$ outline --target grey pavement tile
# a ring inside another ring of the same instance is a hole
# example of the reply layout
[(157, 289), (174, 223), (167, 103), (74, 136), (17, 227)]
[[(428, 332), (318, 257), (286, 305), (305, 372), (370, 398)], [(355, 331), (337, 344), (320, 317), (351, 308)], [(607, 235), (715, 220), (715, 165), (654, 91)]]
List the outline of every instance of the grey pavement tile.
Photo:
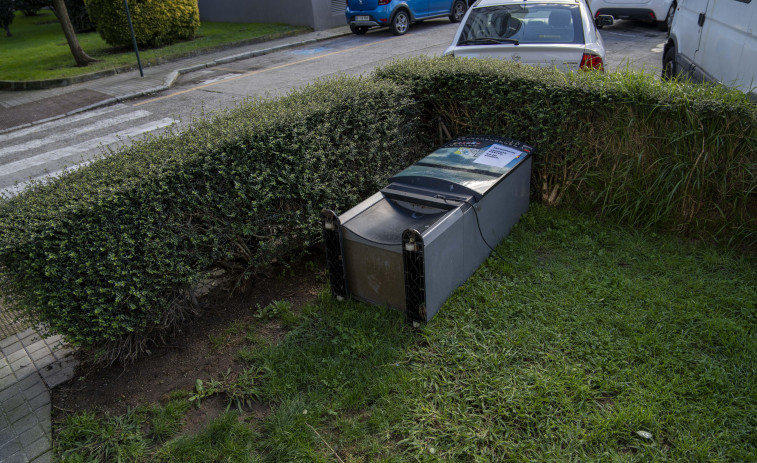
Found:
[(6, 416), (5, 413), (0, 413), (0, 430), (3, 430), (9, 427), (11, 423), (10, 422)]
[(10, 354), (6, 355), (6, 360), (13, 368), (13, 364), (17, 361), (25, 358), (30, 360), (29, 356), (28, 355), (25, 350), (21, 349)]
[(21, 342), (14, 338), (14, 342), (5, 347), (2, 348), (2, 352), (7, 358), (7, 356), (16, 352), (20, 350), (23, 350), (23, 346)]
[(6, 387), (0, 387), (0, 403), (4, 403), (4, 402), (12, 397), (21, 393), (21, 390), (16, 380), (11, 381)]
[(24, 346), (27, 353), (31, 356), (35, 352), (41, 349), (49, 349), (49, 347), (45, 339), (40, 339), (33, 343)]
[(54, 355), (57, 359), (62, 360), (70, 356), (72, 356), (75, 351), (71, 348), (66, 346), (64, 346), (59, 349), (54, 349), (53, 352)]
[(30, 462), (31, 463), (51, 463), (55, 461), (52, 450), (49, 450), (49, 451), (41, 455)]
[(28, 406), (18, 408), (16, 414), (17, 418), (15, 420), (10, 416), (11, 426), (15, 432), (20, 435), (30, 429), (39, 425), (39, 420), (36, 414), (34, 414)]
[(3, 396), (8, 395), (1, 392), (15, 385), (17, 381), (17, 378), (10, 367), (9, 368), (12, 374), (5, 375), (0, 378), (0, 402)]
[[(5, 446), (12, 442), (16, 442), (17, 435), (11, 427), (7, 427), (0, 429), (0, 448)], [(0, 458), (0, 461), (2, 461), (2, 458)]]
[(10, 461), (13, 456), (21, 453), (22, 451), (21, 445), (15, 440), (15, 435), (13, 435), (12, 438), (4, 438), (0, 436), (0, 445), (0, 462), (6, 463)]
[(12, 455), (5, 460), (3, 460), (3, 463), (28, 463), (29, 461), (25, 454), (23, 452), (19, 452)]
[(27, 400), (20, 392), (12, 396), (7, 399), (2, 401), (2, 406), (5, 414), (9, 416), (19, 407), (27, 404)]
[(31, 463), (52, 463), (53, 459), (53, 455), (52, 450), (48, 451), (32, 460), (31, 459)]
[(12, 374), (12, 370), (9, 365), (5, 359), (6, 358), (2, 358), (1, 360), (0, 358), (0, 380), (5, 377)]
[[(34, 414), (28, 405), (28, 404), (24, 403), (21, 407), (17, 407), (13, 410), (6, 413), (6, 416), (11, 425), (29, 416)], [(35, 418), (36, 421), (36, 415)]]
[(45, 436), (36, 441), (31, 447), (25, 447), (25, 452), (30, 462), (31, 461), (51, 450), (52, 446), (50, 440)]
[(32, 361), (24, 351), (24, 356), (16, 360), (10, 364), (11, 368), (15, 374), (17, 378), (25, 377), (28, 373), (36, 370)]
[(47, 404), (43, 404), (39, 406), (32, 409), (38, 419), (38, 422), (41, 423), (45, 421), (50, 419), (51, 415), (51, 409), (52, 405), (48, 402)]
[(4, 350), (7, 348), (18, 341), (17, 335), (12, 335), (7, 338), (0, 340), (0, 350), (6, 351)]
[(26, 346), (32, 344), (37, 341), (41, 339), (40, 335), (36, 332), (34, 328), (29, 328), (18, 334), (17, 335), (22, 344)]
[(28, 455), (30, 453), (29, 449), (35, 446), (39, 440), (43, 439), (47, 443), (47, 447), (38, 452), (35, 456), (37, 456), (50, 448), (50, 442), (43, 429), (39, 426), (35, 426), (30, 428), (19, 435), (19, 442)]
[(51, 401), (50, 395), (46, 387), (44, 387), (43, 392), (32, 398), (28, 399), (28, 403), (31, 409), (35, 411), (41, 407), (45, 405), (50, 405)]
[(46, 386), (43, 380), (40, 378), (36, 383), (22, 390), (22, 394), (30, 404), (35, 403), (42, 403), (36, 399), (43, 400), (46, 396), (49, 402), (49, 391)]
[(18, 381), (18, 385), (21, 390), (24, 390), (32, 387), (40, 381), (40, 375), (30, 375), (19, 379)]
[(44, 378), (45, 382), (50, 389), (54, 388), (72, 379), (74, 376), (75, 369), (72, 367), (68, 368), (64, 368), (58, 370), (53, 374)]

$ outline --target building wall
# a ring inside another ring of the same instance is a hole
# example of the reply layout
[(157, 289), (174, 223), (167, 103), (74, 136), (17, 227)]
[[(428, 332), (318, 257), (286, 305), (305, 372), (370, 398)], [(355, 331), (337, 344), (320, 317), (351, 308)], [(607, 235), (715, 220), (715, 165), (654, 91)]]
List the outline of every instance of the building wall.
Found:
[(345, 0), (203, 0), (199, 0), (200, 19), (204, 21), (235, 22), (280, 22), (293, 25), (308, 26), (316, 30), (320, 30), (345, 25), (346, 21), (344, 16)]

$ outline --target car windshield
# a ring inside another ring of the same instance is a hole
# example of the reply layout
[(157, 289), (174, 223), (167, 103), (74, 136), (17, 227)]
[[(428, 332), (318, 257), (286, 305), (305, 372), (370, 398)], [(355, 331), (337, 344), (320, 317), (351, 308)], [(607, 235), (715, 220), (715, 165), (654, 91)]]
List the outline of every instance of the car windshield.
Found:
[(557, 43), (584, 44), (583, 26), (581, 19), (579, 5), (549, 4), (530, 4), (505, 5), (476, 8), (471, 11), (467, 21), (463, 28), (458, 45), (479, 45), (509, 43), (514, 45), (525, 43)]

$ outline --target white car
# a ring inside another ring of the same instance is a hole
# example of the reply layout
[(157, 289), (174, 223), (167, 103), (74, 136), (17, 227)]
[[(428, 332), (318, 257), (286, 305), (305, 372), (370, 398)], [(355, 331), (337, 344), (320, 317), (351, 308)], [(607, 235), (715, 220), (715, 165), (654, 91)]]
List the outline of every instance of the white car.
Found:
[(616, 19), (630, 19), (656, 23), (660, 31), (668, 31), (676, 9), (676, 0), (589, 0), (591, 10), (595, 16), (602, 15), (609, 15)]
[(757, 0), (687, 0), (681, 2), (670, 30), (669, 38), (664, 47), (662, 79), (669, 79), (679, 77), (697, 82), (714, 82), (738, 89), (746, 94), (751, 101), (757, 103)]
[[(456, 33), (451, 46), (444, 51), (445, 56), (480, 58), (501, 58), (532, 66), (553, 67), (567, 71), (603, 69), (605, 57), (605, 48), (589, 9), (584, 0), (538, 0), (534, 1), (496, 0), (480, 0), (469, 9)], [(612, 24), (612, 17), (601, 16), (596, 20), (601, 24)]]

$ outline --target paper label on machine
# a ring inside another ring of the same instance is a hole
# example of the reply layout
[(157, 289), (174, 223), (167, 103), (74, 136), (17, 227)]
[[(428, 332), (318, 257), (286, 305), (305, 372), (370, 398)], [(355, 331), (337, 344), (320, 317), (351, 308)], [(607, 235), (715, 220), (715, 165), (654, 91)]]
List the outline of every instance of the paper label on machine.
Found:
[(497, 167), (504, 167), (514, 160), (521, 156), (524, 152), (499, 144), (494, 144), (479, 154), (474, 163), (482, 164)]

